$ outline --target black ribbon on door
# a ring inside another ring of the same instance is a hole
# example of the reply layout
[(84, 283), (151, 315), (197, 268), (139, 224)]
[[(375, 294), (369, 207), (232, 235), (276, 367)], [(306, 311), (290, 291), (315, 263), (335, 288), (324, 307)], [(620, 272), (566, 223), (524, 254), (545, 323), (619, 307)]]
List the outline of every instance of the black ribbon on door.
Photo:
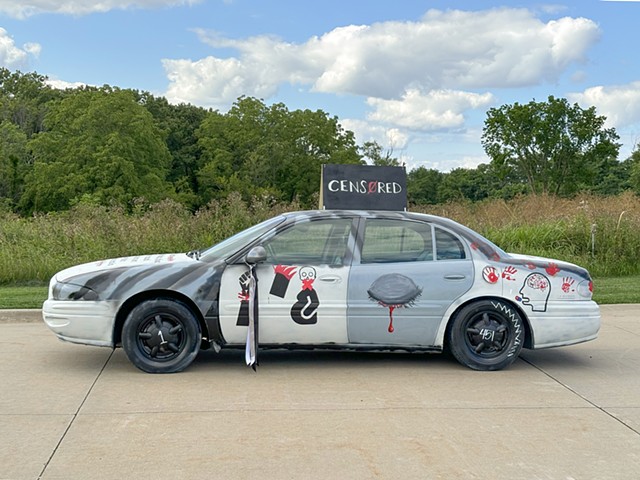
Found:
[(259, 328), (258, 301), (258, 280), (255, 265), (249, 265), (249, 272), (250, 277), (249, 282), (249, 300), (248, 311), (249, 323), (248, 327), (245, 351), (245, 358), (246, 364), (256, 371), (258, 363)]

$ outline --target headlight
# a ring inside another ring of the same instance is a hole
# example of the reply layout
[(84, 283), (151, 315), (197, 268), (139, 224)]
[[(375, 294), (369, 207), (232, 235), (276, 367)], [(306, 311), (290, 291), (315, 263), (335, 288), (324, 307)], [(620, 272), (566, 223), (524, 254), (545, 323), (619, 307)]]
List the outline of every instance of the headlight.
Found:
[(69, 283), (55, 283), (51, 291), (52, 298), (55, 300), (78, 300), (95, 301), (99, 300), (99, 295), (94, 291), (86, 286), (82, 286)]

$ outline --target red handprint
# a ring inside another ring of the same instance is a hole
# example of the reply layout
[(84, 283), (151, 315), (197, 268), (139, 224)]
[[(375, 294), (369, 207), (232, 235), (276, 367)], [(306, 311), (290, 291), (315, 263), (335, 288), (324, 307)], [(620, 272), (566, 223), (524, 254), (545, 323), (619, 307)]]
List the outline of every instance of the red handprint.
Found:
[(514, 267), (512, 266), (508, 266), (510, 267), (505, 268), (502, 273), (502, 278), (503, 278), (510, 281), (516, 281), (515, 277), (514, 277), (518, 270)]
[(549, 263), (545, 270), (549, 275), (554, 276), (559, 272), (560, 272), (560, 270), (556, 264), (552, 262), (553, 263)]
[(568, 293), (573, 290), (573, 286), (575, 282), (574, 278), (569, 277), (565, 277), (564, 276), (563, 281), (561, 288), (564, 293)]
[(487, 282), (491, 284), (494, 284), (498, 282), (499, 278), (498, 273), (496, 268), (491, 266), (488, 266), (483, 269), (482, 275), (483, 273), (483, 279)]

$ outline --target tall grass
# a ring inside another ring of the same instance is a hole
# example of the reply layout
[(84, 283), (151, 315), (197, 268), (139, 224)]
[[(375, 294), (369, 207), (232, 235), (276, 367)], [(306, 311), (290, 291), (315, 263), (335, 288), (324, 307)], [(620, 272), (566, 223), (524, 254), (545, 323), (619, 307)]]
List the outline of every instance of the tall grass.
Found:
[(589, 269), (593, 276), (601, 277), (635, 275), (640, 274), (640, 197), (629, 192), (615, 197), (602, 197), (586, 195), (571, 199), (548, 196), (523, 196), (510, 201), (496, 200), (477, 203), (456, 203), (420, 209), (425, 212), (446, 216), (462, 223), (479, 232), (507, 251), (555, 258), (576, 263)]
[[(278, 204), (261, 197), (247, 204), (238, 195), (231, 195), (226, 200), (212, 203), (193, 215), (178, 203), (167, 200), (146, 208), (140, 208), (133, 214), (125, 214), (121, 209), (82, 204), (67, 212), (22, 218), (9, 213), (0, 213), (0, 285), (9, 285), (45, 282), (57, 271), (75, 264), (106, 258), (162, 252), (178, 252), (207, 247), (242, 229), (284, 211), (299, 210), (299, 204)], [(478, 231), (507, 251), (550, 257), (572, 262), (587, 267), (595, 277), (640, 275), (640, 198), (632, 194), (624, 194), (617, 197), (585, 196), (573, 199), (563, 199), (546, 196), (527, 196), (508, 201), (497, 200), (478, 203), (453, 203), (439, 206), (413, 207), (411, 211), (421, 211), (449, 217)]]
[(297, 204), (275, 204), (267, 199), (261, 198), (247, 204), (237, 195), (230, 195), (226, 200), (212, 203), (193, 215), (180, 204), (170, 200), (166, 200), (131, 215), (125, 214), (121, 209), (90, 205), (80, 205), (67, 212), (35, 216), (31, 218), (20, 218), (11, 214), (0, 214), (0, 285), (23, 284), (45, 282), (57, 271), (69, 266), (101, 259), (153, 253), (182, 252), (207, 247), (243, 229), (284, 211), (300, 208)]

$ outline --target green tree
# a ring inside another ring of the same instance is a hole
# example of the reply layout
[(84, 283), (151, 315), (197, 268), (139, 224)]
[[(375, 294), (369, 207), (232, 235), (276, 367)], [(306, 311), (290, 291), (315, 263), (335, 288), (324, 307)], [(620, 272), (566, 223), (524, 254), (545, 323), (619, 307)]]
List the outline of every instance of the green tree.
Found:
[(606, 171), (611, 161), (616, 159), (619, 151), (618, 136), (613, 128), (604, 128), (606, 117), (596, 115), (595, 106), (584, 110), (576, 104), (570, 105), (566, 99), (557, 99), (550, 96), (547, 102), (531, 102), (525, 105), (516, 104), (489, 109), (482, 136), (483, 147), (497, 170), (509, 170), (529, 186), (530, 193), (570, 194), (594, 186)]
[(375, 166), (401, 166), (399, 160), (393, 156), (392, 150), (383, 151), (383, 147), (375, 141), (366, 141), (359, 149), (362, 156), (365, 160), (367, 159)]
[(17, 125), (5, 120), (0, 123), (0, 206), (3, 205), (8, 209), (13, 210), (19, 200), (23, 190), (24, 184), (24, 179), (29, 169), (31, 159), (27, 150), (27, 136)]
[(156, 202), (172, 194), (170, 186), (165, 179), (170, 163), (170, 156), (160, 131), (155, 125), (151, 114), (137, 102), (132, 92), (105, 87), (100, 89), (89, 88), (77, 91), (51, 106), (45, 118), (45, 131), (35, 135), (29, 144), (34, 160), (33, 171), (29, 174), (20, 206), (25, 212), (65, 210), (82, 199), (105, 205), (118, 204), (129, 208), (133, 199), (142, 198), (150, 202)]
[(456, 200), (463, 200), (478, 201), (486, 198), (490, 195), (489, 186), (487, 181), (490, 177), (486, 174), (484, 170), (461, 168), (456, 168), (443, 175), (439, 190), (439, 201), (444, 202)]
[(200, 188), (198, 178), (198, 172), (202, 165), (202, 149), (198, 143), (197, 130), (208, 115), (210, 110), (188, 104), (171, 105), (165, 97), (155, 97), (147, 92), (134, 92), (137, 97), (137, 101), (142, 105), (152, 114), (156, 124), (166, 139), (166, 144), (171, 156), (171, 165), (166, 179), (172, 184), (177, 193), (177, 200), (194, 210), (203, 205), (199, 198)]
[(35, 73), (12, 72), (5, 68), (0, 68), (0, 121), (10, 121), (16, 125), (29, 137), (43, 129), (43, 123), (48, 103), (53, 100), (62, 98), (65, 92), (49, 87), (46, 83), (47, 77)]
[(630, 173), (629, 177), (629, 184), (631, 188), (635, 193), (640, 195), (640, 145), (638, 145), (626, 163)]
[(435, 169), (431, 169), (421, 166), (410, 171), (407, 175), (407, 192), (408, 202), (414, 204), (435, 204), (439, 202), (439, 188), (445, 174)]
[(285, 149), (283, 153), (285, 161), (278, 180), (282, 186), (284, 195), (283, 199), (289, 201), (298, 198), (307, 206), (314, 206), (315, 199), (314, 195), (319, 192), (322, 164), (359, 164), (363, 163), (359, 154), (353, 133), (344, 129), (339, 123), (338, 118), (330, 116), (322, 110), (311, 111), (307, 109), (294, 111), (285, 116), (282, 145), (291, 145), (288, 155)]
[(314, 196), (319, 190), (321, 167), (322, 163), (361, 163), (353, 133), (343, 129), (335, 116), (331, 117), (322, 111), (301, 110), (289, 111), (284, 104), (265, 105), (261, 100), (249, 97), (240, 97), (227, 114), (211, 112), (203, 122), (197, 133), (202, 154), (202, 166), (198, 173), (198, 180), (203, 201), (223, 197), (236, 190), (246, 197), (258, 194), (267, 194), (279, 200), (290, 201), (297, 197), (306, 206), (313, 206)]

